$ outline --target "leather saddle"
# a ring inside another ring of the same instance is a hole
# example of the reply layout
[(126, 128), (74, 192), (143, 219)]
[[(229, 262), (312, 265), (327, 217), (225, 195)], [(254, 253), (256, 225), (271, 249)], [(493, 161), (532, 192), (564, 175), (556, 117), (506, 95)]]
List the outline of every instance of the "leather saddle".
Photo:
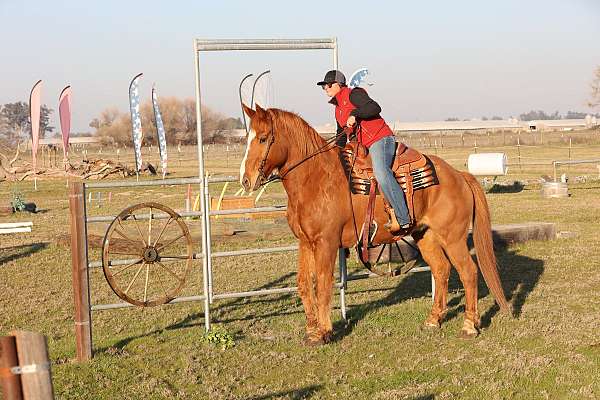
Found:
[[(395, 177), (405, 194), (407, 204), (412, 220), (415, 222), (413, 197), (414, 191), (424, 189), (431, 186), (439, 184), (435, 169), (430, 159), (420, 152), (401, 143), (396, 142), (396, 154), (392, 166)], [(349, 179), (350, 188), (353, 194), (369, 195), (375, 181), (370, 154), (366, 148), (353, 140), (346, 144), (341, 153), (342, 164)]]

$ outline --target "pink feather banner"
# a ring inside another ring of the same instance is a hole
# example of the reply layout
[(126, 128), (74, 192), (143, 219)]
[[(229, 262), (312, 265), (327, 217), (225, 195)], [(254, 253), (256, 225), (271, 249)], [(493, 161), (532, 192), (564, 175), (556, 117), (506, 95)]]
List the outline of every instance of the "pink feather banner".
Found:
[(32, 140), (32, 157), (33, 171), (36, 171), (37, 152), (39, 141), (40, 118), (41, 110), (41, 98), (42, 80), (39, 80), (33, 87), (31, 91), (29, 104), (30, 108), (30, 117)]
[(70, 86), (66, 86), (62, 91), (59, 97), (59, 113), (63, 146), (63, 152), (64, 160), (68, 159), (69, 138), (70, 134), (71, 118), (71, 96), (72, 92)]

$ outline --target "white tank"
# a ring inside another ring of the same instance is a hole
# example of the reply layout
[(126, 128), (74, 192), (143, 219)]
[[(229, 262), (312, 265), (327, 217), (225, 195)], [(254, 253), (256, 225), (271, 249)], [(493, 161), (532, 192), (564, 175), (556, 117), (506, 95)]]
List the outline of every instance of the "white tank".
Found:
[(469, 155), (467, 164), (469, 173), (478, 176), (492, 176), (507, 175), (507, 157), (505, 153), (478, 153)]

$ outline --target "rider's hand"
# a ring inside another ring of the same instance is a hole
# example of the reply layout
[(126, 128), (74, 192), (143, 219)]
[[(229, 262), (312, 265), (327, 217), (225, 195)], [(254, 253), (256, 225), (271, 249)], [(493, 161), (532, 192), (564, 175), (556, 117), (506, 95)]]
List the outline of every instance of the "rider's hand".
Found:
[(356, 121), (356, 120), (355, 116), (352, 115), (348, 117), (347, 122), (347, 127), (353, 127), (355, 125)]

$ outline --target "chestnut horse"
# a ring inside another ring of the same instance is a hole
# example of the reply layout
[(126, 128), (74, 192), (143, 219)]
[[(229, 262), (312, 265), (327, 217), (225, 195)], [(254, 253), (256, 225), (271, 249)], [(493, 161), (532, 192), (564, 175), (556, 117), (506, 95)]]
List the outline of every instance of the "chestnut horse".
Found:
[[(254, 110), (242, 105), (250, 120), (250, 127), (245, 154), (240, 169), (240, 182), (246, 191), (257, 190), (272, 173), (279, 173), (288, 196), (287, 219), (292, 232), (299, 240), (299, 256), (297, 282), (306, 317), (306, 341), (310, 344), (327, 343), (332, 337), (331, 306), (334, 269), (339, 247), (350, 248), (358, 242), (356, 226), (360, 227), (366, 211), (367, 196), (351, 195), (347, 178), (339, 158), (339, 149), (333, 144), (329, 145), (309, 124), (296, 114), (278, 109), (262, 109), (258, 104)], [(414, 193), (415, 228), (412, 234), (435, 279), (436, 287), (432, 311), (424, 322), (427, 327), (439, 327), (447, 311), (448, 280), (452, 264), (456, 268), (464, 287), (466, 300), (465, 317), (459, 336), (468, 338), (477, 336), (480, 319), (477, 307), (478, 297), (478, 269), (469, 252), (466, 236), (473, 222), (473, 238), (479, 266), (486, 282), (502, 311), (510, 311), (510, 306), (505, 297), (498, 274), (492, 241), (489, 211), (484, 192), (475, 178), (466, 172), (459, 172), (439, 157), (428, 156), (434, 164), (440, 184)], [(382, 226), (389, 220), (383, 206), (383, 201), (378, 195), (375, 216), (378, 226)], [(393, 236), (384, 229), (378, 229), (372, 242), (381, 244), (393, 242)]]

